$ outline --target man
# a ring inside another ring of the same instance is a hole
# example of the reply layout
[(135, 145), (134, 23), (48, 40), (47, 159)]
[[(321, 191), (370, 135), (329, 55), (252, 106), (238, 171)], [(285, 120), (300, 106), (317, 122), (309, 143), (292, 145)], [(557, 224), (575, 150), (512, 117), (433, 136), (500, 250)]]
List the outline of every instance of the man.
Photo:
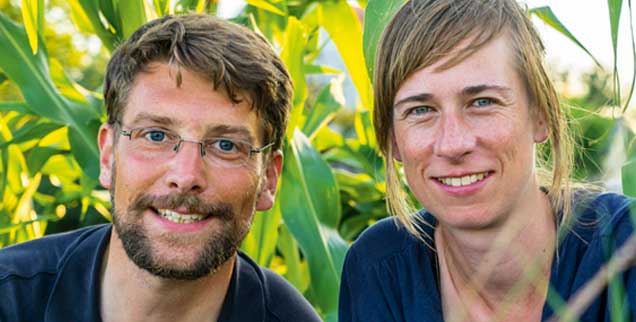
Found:
[(104, 93), (109, 121), (100, 128), (98, 139), (101, 169), (100, 183), (110, 189), (113, 206), (113, 224), (88, 228), (60, 235), (46, 237), (0, 251), (0, 321), (321, 321), (307, 301), (278, 275), (259, 267), (237, 249), (250, 227), (255, 210), (266, 210), (272, 207), (282, 164), (281, 146), (285, 130), (292, 91), (289, 76), (282, 63), (263, 38), (243, 27), (205, 15), (166, 16), (142, 26), (114, 54), (107, 68)]

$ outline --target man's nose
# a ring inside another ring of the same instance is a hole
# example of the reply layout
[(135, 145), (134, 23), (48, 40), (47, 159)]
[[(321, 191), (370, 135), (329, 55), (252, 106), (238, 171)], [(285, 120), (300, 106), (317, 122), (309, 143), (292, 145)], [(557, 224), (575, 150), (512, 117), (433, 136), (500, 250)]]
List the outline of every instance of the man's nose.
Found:
[(175, 155), (169, 161), (169, 166), (168, 173), (165, 178), (166, 183), (171, 190), (175, 190), (180, 193), (199, 193), (205, 190), (207, 186), (206, 164), (201, 153), (200, 143), (188, 141), (182, 141), (174, 151)]
[(476, 144), (476, 137), (473, 129), (467, 123), (464, 117), (459, 113), (452, 112), (442, 116), (440, 126), (437, 131), (434, 151), (437, 156), (448, 159), (452, 161), (459, 161), (464, 157), (474, 151)]

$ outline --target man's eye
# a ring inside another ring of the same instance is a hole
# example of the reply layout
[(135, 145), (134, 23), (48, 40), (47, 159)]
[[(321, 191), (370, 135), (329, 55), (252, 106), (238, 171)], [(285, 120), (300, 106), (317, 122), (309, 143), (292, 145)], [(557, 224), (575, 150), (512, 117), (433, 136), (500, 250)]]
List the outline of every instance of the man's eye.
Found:
[(164, 131), (158, 130), (148, 130), (150, 131), (145, 131), (144, 136), (147, 139), (153, 142), (162, 142), (166, 140), (167, 139), (167, 135)]
[(475, 100), (474, 100), (472, 105), (478, 107), (485, 107), (490, 105), (493, 104), (493, 100), (489, 98), (479, 98)]
[(216, 141), (216, 147), (220, 150), (224, 152), (231, 152), (235, 150), (236, 148), (236, 144), (232, 141), (225, 139), (220, 139)]

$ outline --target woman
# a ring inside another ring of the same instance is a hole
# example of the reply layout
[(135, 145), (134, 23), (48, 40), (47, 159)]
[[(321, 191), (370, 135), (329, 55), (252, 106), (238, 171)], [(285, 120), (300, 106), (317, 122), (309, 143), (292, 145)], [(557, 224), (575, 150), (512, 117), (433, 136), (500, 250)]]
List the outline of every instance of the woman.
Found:
[[(558, 305), (570, 299), (600, 268), (634, 230), (628, 210), (633, 201), (621, 195), (570, 191), (571, 143), (555, 90), (545, 72), (543, 62), (544, 48), (525, 11), (513, 0), (413, 0), (406, 3), (387, 26), (378, 49), (374, 83), (375, 97), (374, 124), (379, 145), (387, 161), (387, 205), (398, 221), (383, 220), (364, 232), (348, 252), (343, 271), (340, 301), (340, 321), (541, 321), (550, 318)], [(610, 307), (613, 301), (629, 321), (636, 321), (636, 270), (632, 268), (620, 276), (616, 286), (623, 289), (618, 298), (606, 289), (580, 317), (580, 321), (604, 321), (611, 318)], [(395, 162), (401, 162), (410, 191), (426, 210), (417, 212), (412, 209), (398, 179)], [(549, 144), (549, 161), (542, 167), (538, 166), (536, 144)]]

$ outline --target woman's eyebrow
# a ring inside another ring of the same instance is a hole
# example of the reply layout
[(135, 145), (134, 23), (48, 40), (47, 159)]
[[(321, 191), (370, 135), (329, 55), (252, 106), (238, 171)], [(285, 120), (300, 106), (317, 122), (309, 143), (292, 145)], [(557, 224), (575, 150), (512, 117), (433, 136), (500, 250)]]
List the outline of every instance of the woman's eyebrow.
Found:
[(462, 96), (470, 96), (478, 94), (482, 92), (490, 90), (495, 91), (507, 97), (513, 92), (511, 88), (505, 86), (486, 84), (481, 84), (472, 86), (465, 87), (462, 91)]
[(407, 97), (400, 100), (394, 104), (394, 109), (398, 108), (402, 105), (411, 102), (423, 102), (427, 101), (432, 100), (434, 96), (432, 94), (428, 93), (419, 93), (421, 94), (412, 95)]

